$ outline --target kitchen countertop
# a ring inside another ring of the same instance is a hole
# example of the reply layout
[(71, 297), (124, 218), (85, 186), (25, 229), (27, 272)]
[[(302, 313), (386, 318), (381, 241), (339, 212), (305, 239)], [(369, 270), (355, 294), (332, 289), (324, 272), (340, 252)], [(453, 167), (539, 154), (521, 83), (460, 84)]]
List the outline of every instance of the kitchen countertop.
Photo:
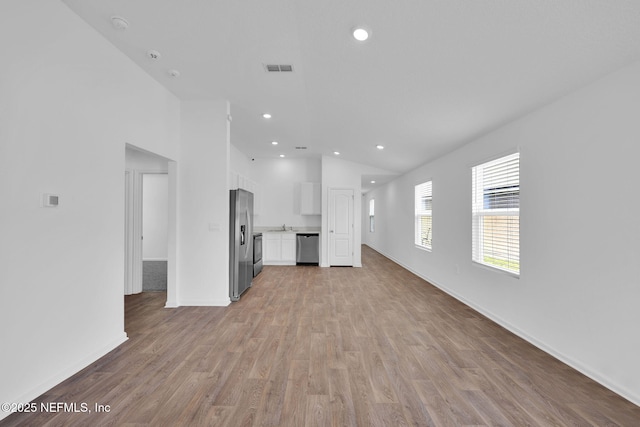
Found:
[(306, 227), (293, 227), (293, 230), (290, 230), (288, 226), (286, 230), (282, 230), (283, 227), (273, 226), (271, 227), (254, 227), (254, 231), (264, 233), (290, 233), (297, 234), (295, 233), (306, 234), (320, 234), (320, 230), (318, 228)]

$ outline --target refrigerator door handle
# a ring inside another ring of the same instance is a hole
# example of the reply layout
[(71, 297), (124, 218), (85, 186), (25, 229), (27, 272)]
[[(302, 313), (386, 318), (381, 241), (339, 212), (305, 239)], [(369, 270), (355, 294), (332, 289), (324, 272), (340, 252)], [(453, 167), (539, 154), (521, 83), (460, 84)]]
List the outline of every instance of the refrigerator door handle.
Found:
[(244, 245), (245, 243), (245, 225), (241, 225), (240, 228), (240, 245)]
[[(242, 234), (242, 244), (244, 245), (246, 242), (246, 235), (252, 233), (251, 215), (247, 209), (245, 212), (246, 221), (246, 225), (242, 226), (243, 227)], [(252, 252), (252, 245), (245, 245), (245, 257), (250, 257), (252, 261), (253, 256)], [(250, 258), (245, 258), (248, 259)]]

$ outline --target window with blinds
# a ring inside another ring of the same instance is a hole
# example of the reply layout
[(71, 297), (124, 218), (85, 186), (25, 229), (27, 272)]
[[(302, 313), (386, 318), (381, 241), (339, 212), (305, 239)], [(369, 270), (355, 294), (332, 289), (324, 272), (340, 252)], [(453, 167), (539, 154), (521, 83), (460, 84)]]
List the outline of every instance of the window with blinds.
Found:
[(371, 199), (369, 203), (369, 226), (370, 224), (369, 230), (370, 232), (374, 232), (375, 228), (375, 217), (374, 219), (375, 211), (375, 200)]
[(432, 248), (432, 206), (433, 202), (432, 197), (432, 181), (429, 181), (415, 186), (415, 245), (431, 250)]
[(519, 200), (520, 196), (519, 181), (519, 152), (473, 167), (472, 171), (472, 231), (473, 235), (472, 252), (473, 261), (492, 267), (519, 275), (520, 271), (519, 236)]

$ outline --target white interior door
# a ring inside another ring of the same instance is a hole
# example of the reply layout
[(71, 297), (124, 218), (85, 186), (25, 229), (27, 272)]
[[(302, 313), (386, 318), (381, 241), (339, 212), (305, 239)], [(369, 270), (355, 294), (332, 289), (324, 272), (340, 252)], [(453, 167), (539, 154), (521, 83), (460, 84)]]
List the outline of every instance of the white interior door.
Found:
[(354, 227), (354, 189), (329, 189), (329, 216), (328, 220), (329, 230), (329, 264), (332, 266), (353, 266), (353, 249)]

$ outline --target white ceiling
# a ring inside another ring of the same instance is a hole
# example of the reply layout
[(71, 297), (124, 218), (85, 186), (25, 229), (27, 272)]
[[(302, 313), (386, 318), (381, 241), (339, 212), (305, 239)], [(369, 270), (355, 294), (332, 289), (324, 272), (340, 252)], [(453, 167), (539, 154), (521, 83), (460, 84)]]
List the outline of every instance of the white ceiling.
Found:
[[(63, 0), (68, 6), (162, 84), (182, 99), (226, 97), (232, 104), (232, 143), (251, 158), (274, 158), (283, 153), (290, 157), (332, 155), (336, 149), (342, 158), (396, 173), (403, 173), (456, 148), (501, 125), (640, 58), (640, 1), (600, 0), (180, 0)], [(372, 37), (364, 44), (351, 38), (350, 29), (361, 23), (372, 29)], [(263, 64), (293, 64), (294, 73), (266, 74)], [(124, 16), (130, 23), (128, 31), (118, 32), (110, 26), (112, 15)], [(150, 48), (161, 52), (162, 60), (153, 62), (144, 55)], [(178, 69), (182, 76), (173, 80), (166, 72), (170, 69)], [(274, 115), (269, 122), (260, 116), (267, 111)], [(376, 150), (375, 144), (385, 145), (385, 150)], [(307, 150), (295, 150), (295, 146), (307, 146)], [(280, 141), (277, 147), (270, 145), (272, 140)]]

